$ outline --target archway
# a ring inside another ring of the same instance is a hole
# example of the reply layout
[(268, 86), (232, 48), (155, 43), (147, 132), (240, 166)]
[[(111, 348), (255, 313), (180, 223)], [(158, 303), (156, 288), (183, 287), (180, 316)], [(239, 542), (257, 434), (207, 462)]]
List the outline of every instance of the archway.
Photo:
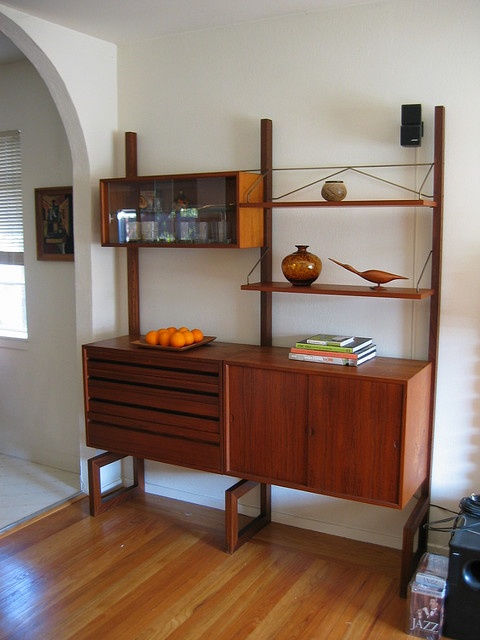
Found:
[[(81, 454), (81, 435), (83, 428), (80, 363), (79, 352), (76, 345), (91, 336), (93, 327), (91, 298), (93, 288), (82, 283), (92, 281), (91, 270), (91, 234), (92, 197), (90, 164), (85, 136), (74, 101), (67, 88), (67, 83), (51, 57), (34, 40), (31, 36), (14, 21), (0, 12), (0, 30), (23, 52), (42, 80), (54, 103), (65, 131), (72, 160), (73, 174), (71, 179), (74, 191), (74, 209), (84, 213), (83, 217), (75, 220), (76, 235), (78, 239), (76, 250), (75, 274), (72, 286), (74, 291), (72, 307), (80, 306), (83, 322), (80, 332), (76, 320), (78, 312), (74, 311), (71, 333), (71, 351), (73, 355), (69, 360), (69, 379), (76, 378), (71, 386), (74, 390), (75, 418), (65, 420), (65, 427), (70, 433), (69, 437), (76, 441), (76, 467), (80, 472)], [(45, 360), (44, 364), (38, 366), (37, 379), (48, 377), (49, 362)], [(18, 406), (22, 405), (23, 394), (19, 399)], [(30, 402), (35, 403), (35, 392)], [(83, 490), (87, 489), (83, 481)], [(80, 288), (80, 296), (76, 295)]]

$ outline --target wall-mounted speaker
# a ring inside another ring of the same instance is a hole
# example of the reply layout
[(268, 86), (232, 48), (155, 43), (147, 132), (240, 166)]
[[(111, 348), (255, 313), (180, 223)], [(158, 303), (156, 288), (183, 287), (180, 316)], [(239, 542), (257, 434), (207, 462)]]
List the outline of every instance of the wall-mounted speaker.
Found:
[(420, 104), (411, 104), (407, 105), (402, 105), (401, 110), (400, 146), (421, 146), (421, 139), (423, 135), (422, 108)]
[(478, 640), (480, 634), (480, 518), (462, 515), (459, 520), (450, 540), (449, 547), (449, 564), (447, 584), (448, 588), (445, 608), (444, 635), (457, 640)]

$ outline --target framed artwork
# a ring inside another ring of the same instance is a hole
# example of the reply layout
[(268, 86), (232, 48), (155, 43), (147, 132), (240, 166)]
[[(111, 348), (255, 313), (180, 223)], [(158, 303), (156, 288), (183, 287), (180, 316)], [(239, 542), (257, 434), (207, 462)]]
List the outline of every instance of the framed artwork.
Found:
[(73, 206), (72, 187), (62, 187), (40, 188), (35, 189), (35, 201), (37, 244), (37, 259), (53, 261), (74, 261), (73, 212)]

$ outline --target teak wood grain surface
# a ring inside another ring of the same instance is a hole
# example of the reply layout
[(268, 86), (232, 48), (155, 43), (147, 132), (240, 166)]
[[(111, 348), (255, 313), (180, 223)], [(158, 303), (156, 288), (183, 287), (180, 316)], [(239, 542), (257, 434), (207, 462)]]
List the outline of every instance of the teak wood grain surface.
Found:
[(399, 574), (398, 567), (399, 551), (271, 523), (233, 555), (223, 552), (223, 512), (150, 495), (133, 499), (93, 519), (88, 514), (88, 501), (83, 499), (0, 539), (0, 639), (5, 640), (97, 639), (108, 640), (236, 640), (341, 640), (398, 640), (408, 637), (403, 631), (406, 601), (398, 596)]

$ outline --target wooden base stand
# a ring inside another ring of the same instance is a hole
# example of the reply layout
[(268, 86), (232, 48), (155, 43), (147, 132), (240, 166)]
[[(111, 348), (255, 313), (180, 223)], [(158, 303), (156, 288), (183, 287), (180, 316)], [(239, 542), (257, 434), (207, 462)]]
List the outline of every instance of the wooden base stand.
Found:
[[(428, 522), (429, 508), (429, 502), (428, 495), (422, 495), (404, 526), (403, 533), (403, 541), (401, 561), (400, 596), (405, 598), (407, 595), (408, 584), (413, 574), (422, 554), (427, 550), (427, 532), (424, 526)], [(418, 531), (418, 537), (416, 551), (414, 548), (415, 535)]]
[[(258, 483), (253, 481), (241, 480), (225, 492), (225, 526), (227, 551), (231, 554), (260, 530), (271, 521), (271, 486), (263, 483)], [(239, 530), (238, 505), (238, 500), (244, 495), (260, 484), (260, 514)]]
[(102, 495), (101, 488), (100, 469), (107, 465), (120, 460), (128, 456), (109, 452), (106, 452), (88, 460), (89, 493), (90, 513), (93, 517), (111, 508), (133, 496), (144, 492), (144, 460), (140, 458), (133, 458), (133, 471), (134, 475), (133, 484), (127, 487), (122, 487)]
[[(247, 480), (241, 480), (225, 491), (225, 535), (227, 552), (232, 554), (271, 521), (271, 485)], [(133, 484), (102, 494), (101, 489), (100, 471), (102, 467), (120, 460), (128, 456), (110, 452), (106, 452), (88, 460), (89, 492), (90, 514), (96, 516), (112, 508), (131, 497), (144, 492), (145, 485), (144, 474), (144, 459), (133, 457)], [(420, 498), (404, 527), (401, 561), (400, 596), (406, 597), (409, 582), (421, 556), (427, 547), (427, 534), (423, 525), (428, 521), (429, 505), (428, 494)], [(258, 486), (260, 487), (260, 514), (239, 529), (239, 518), (238, 507), (239, 499)], [(419, 533), (415, 550), (415, 537)]]

